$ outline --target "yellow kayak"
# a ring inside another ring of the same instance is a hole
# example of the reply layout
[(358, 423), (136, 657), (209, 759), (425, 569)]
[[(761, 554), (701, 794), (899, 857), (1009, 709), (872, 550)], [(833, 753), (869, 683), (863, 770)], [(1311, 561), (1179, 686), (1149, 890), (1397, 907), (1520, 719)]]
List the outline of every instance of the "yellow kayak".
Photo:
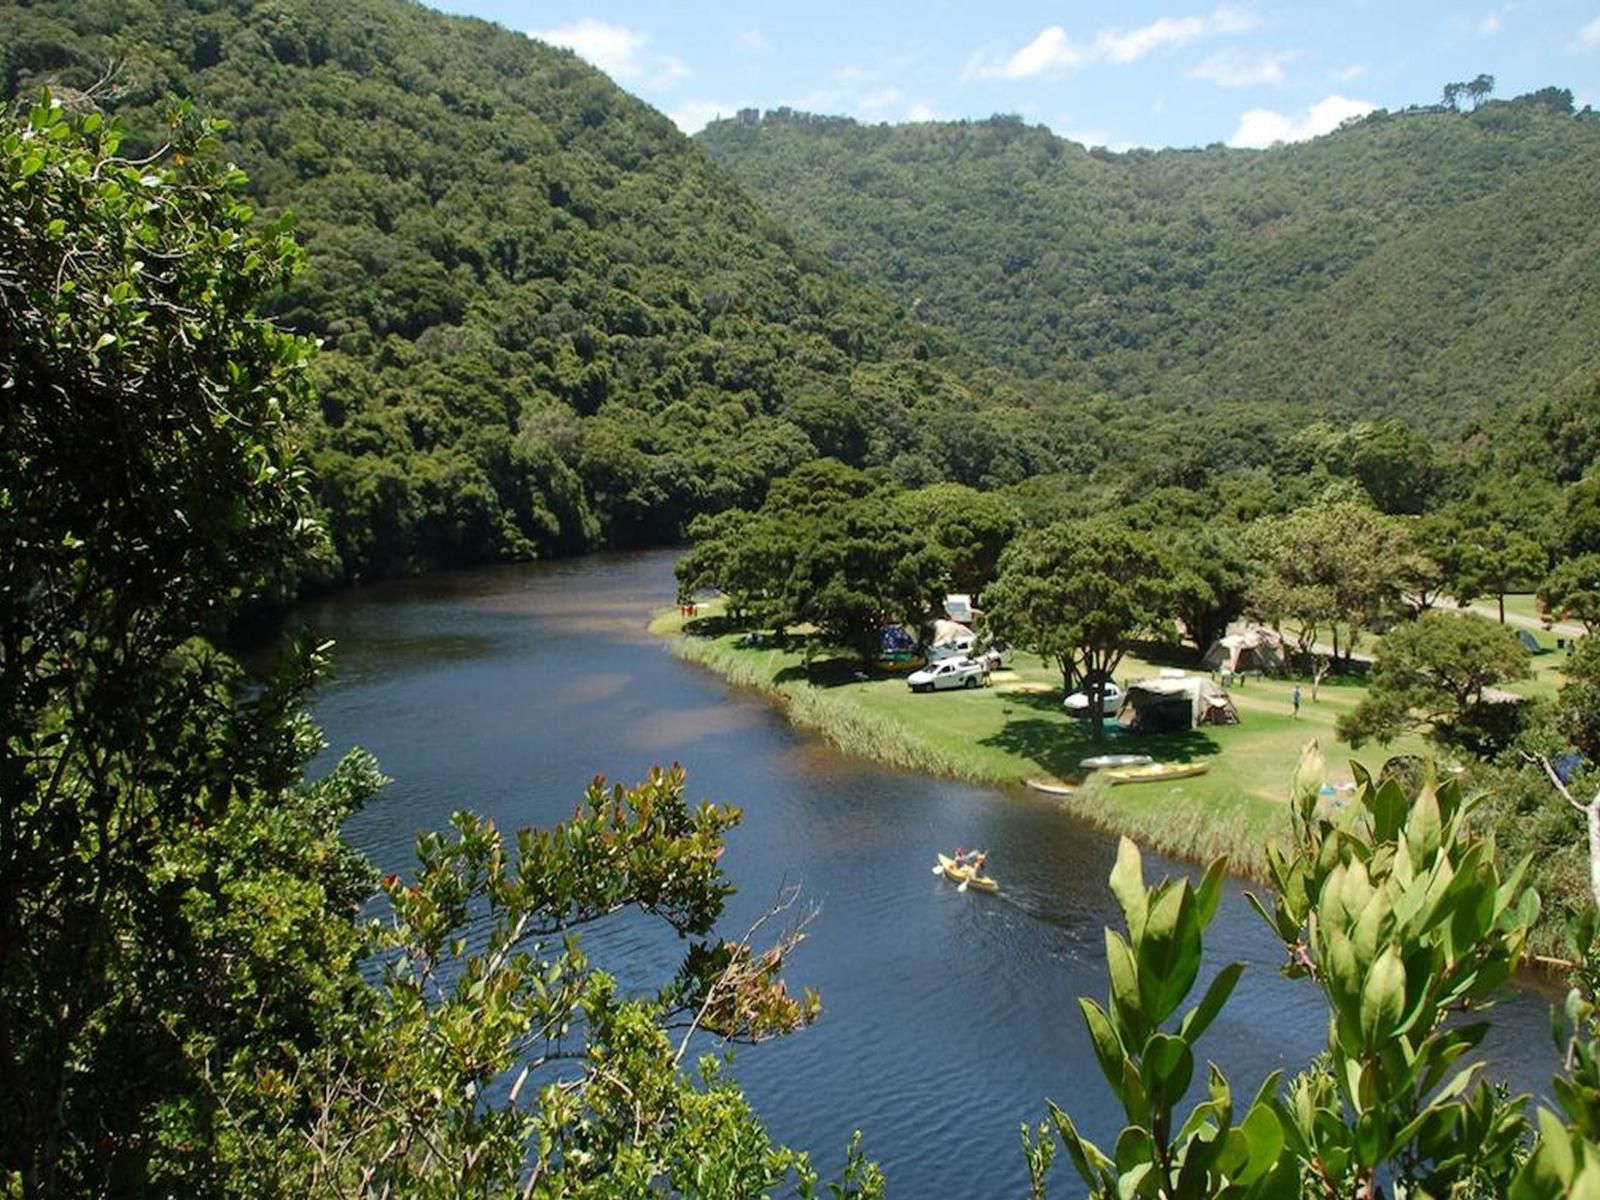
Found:
[(1158, 763), (1103, 771), (1102, 775), (1114, 784), (1127, 784), (1178, 779), (1205, 774), (1209, 766), (1203, 762), (1190, 763)]
[(970, 888), (975, 888), (989, 892), (998, 892), (998, 882), (990, 877), (977, 875), (973, 867), (963, 865), (958, 866), (952, 858), (941, 853), (937, 855), (939, 866), (945, 876), (955, 882), (964, 883)]

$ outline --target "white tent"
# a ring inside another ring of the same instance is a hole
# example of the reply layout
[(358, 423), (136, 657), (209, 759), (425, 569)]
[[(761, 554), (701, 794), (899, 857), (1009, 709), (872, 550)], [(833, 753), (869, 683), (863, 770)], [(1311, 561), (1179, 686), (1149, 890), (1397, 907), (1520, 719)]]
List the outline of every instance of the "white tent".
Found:
[(973, 637), (972, 630), (965, 625), (953, 620), (947, 620), (941, 619), (934, 622), (931, 644), (935, 646), (945, 645)]
[(1287, 660), (1282, 636), (1272, 629), (1259, 626), (1250, 626), (1236, 634), (1228, 635), (1215, 641), (1207, 651), (1202, 661), (1203, 667), (1209, 671), (1224, 671), (1235, 674), (1248, 671), (1257, 672), (1278, 672), (1286, 668)]

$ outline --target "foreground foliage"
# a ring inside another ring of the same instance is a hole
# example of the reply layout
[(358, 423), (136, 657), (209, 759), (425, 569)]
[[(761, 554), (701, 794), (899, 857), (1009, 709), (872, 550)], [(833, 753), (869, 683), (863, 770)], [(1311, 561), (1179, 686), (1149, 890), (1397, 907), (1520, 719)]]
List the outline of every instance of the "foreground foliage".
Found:
[[(1575, 990), (1566, 1005), (1566, 1069), (1553, 1086), (1566, 1118), (1544, 1110), (1531, 1152), (1524, 1097), (1508, 1098), (1477, 1077), (1478, 1065), (1464, 1062), (1489, 1030), (1486, 1021), (1466, 1019), (1490, 1005), (1518, 965), (1540, 903), (1522, 884), (1526, 860), (1502, 876), (1492, 842), (1473, 830), (1459, 784), (1423, 778), (1411, 796), (1398, 778), (1376, 780), (1357, 768), (1358, 803), (1332, 816), (1318, 811), (1322, 761), (1312, 746), (1297, 773), (1291, 798), (1292, 846), (1268, 851), (1275, 899), (1251, 901), (1285, 944), (1287, 974), (1316, 982), (1329, 1001), (1327, 1050), (1284, 1088), (1269, 1077), (1236, 1126), (1230, 1088), (1213, 1066), (1207, 1096), (1179, 1125), (1176, 1110), (1194, 1070), (1193, 1043), (1226, 1003), (1243, 965), (1223, 967), (1175, 1027), (1165, 1028), (1197, 982), (1204, 929), (1215, 907), (1222, 864), (1214, 864), (1197, 887), (1185, 879), (1144, 887), (1137, 848), (1124, 839), (1110, 882), (1130, 933), (1106, 932), (1111, 1006), (1081, 1001), (1103, 1073), (1128, 1115), (1112, 1155), (1085, 1141), (1066, 1112), (1052, 1106), (1052, 1122), (1094, 1197), (1375, 1197), (1511, 1196), (1525, 1199), (1590, 1195), (1600, 1169), (1600, 1089), (1592, 1003), (1586, 990)], [(1046, 1126), (1024, 1139), (1037, 1194), (1042, 1194), (1054, 1154)]]
[[(359, 941), (350, 918), (372, 882), (363, 863), (338, 840), (339, 825), (378, 783), (371, 760), (356, 753), (319, 784), (305, 785), (300, 773), (321, 743), (299, 712), (318, 663), (309, 646), (258, 689), (205, 640), (312, 540), (306, 479), (291, 432), (304, 407), (307, 345), (251, 315), (259, 298), (280, 288), (299, 258), (291, 238), (276, 226), (253, 232), (234, 174), (195, 157), (182, 169), (121, 157), (117, 128), (92, 115), (76, 123), (47, 103), (5, 129), (0, 155), (0, 503), (0, 949), (0, 1160), (29, 1196), (165, 1189), (201, 1192), (213, 1185), (219, 1108), (207, 1089), (220, 1072), (253, 1070), (284, 1046), (314, 1046), (348, 990)], [(172, 131), (178, 152), (201, 151), (208, 131), (184, 121)]]
[[(241, 610), (278, 592), (283, 565), (316, 550), (319, 539), (295, 427), (306, 406), (309, 345), (256, 316), (255, 306), (293, 276), (299, 252), (282, 227), (254, 225), (238, 171), (213, 165), (210, 128), (178, 111), (170, 148), (143, 160), (123, 157), (117, 124), (42, 102), (0, 136), (0, 540), (0, 1004), (0, 1194), (31, 1199), (91, 1195), (729, 1196), (818, 1187), (804, 1155), (776, 1146), (713, 1061), (692, 1079), (682, 1068), (695, 1034), (749, 1042), (805, 1026), (819, 1011), (814, 995), (789, 996), (779, 977), (798, 928), (764, 946), (712, 936), (729, 890), (719, 863), (736, 810), (686, 803), (682, 771), (656, 772), (634, 789), (593, 787), (571, 822), (514, 840), (463, 814), (452, 837), (424, 836), (415, 878), (383, 883), (339, 834), (345, 819), (383, 783), (371, 757), (356, 750), (314, 782), (304, 772), (323, 742), (303, 711), (327, 648), (296, 644), (267, 678), (250, 678), (216, 645)], [(577, 930), (629, 908), (657, 916), (689, 943), (677, 977), (647, 995), (628, 995), (582, 953)], [(834, 1195), (877, 1195), (881, 1177), (854, 1151)], [(364, 924), (359, 910), (376, 901), (385, 919)]]

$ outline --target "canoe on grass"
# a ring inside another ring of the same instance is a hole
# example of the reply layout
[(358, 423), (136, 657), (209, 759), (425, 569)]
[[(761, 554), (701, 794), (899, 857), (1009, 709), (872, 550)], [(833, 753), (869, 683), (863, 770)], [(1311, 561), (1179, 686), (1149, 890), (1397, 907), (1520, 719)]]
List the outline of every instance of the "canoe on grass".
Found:
[(937, 855), (939, 866), (945, 876), (958, 884), (965, 882), (969, 888), (975, 888), (989, 892), (998, 892), (998, 882), (990, 877), (977, 875), (974, 868), (965, 865), (959, 866), (948, 856), (941, 853)]
[(1103, 773), (1113, 784), (1127, 784), (1178, 779), (1204, 774), (1208, 769), (1208, 765), (1202, 762), (1192, 763), (1154, 763), (1147, 765), (1108, 770)]
[(1105, 754), (1088, 757), (1080, 761), (1079, 767), (1086, 770), (1110, 768), (1122, 768), (1151, 765), (1155, 762), (1152, 756), (1144, 754)]
[(1057, 796), (1069, 796), (1075, 794), (1077, 787), (1052, 776), (1030, 777), (1025, 780), (1026, 786), (1034, 790)]

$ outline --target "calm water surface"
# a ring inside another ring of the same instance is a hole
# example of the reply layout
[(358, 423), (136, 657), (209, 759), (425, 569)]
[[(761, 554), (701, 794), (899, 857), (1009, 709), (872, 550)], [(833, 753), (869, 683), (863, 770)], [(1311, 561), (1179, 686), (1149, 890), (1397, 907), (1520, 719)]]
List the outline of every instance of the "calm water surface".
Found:
[[(738, 1052), (734, 1070), (775, 1135), (835, 1165), (853, 1129), (889, 1174), (891, 1196), (916, 1197), (938, 1188), (987, 1197), (1027, 1193), (1017, 1126), (1043, 1117), (1046, 1096), (1069, 1110), (1106, 1147), (1121, 1126), (1094, 1063), (1075, 997), (1104, 995), (1103, 927), (1117, 916), (1106, 887), (1115, 841), (1068, 818), (1043, 796), (920, 777), (847, 758), (795, 730), (767, 703), (678, 660), (644, 630), (649, 615), (674, 601), (670, 551), (474, 571), (371, 587), (303, 610), (316, 633), (337, 639), (336, 673), (320, 694), (316, 713), (335, 753), (357, 744), (374, 751), (393, 782), (347, 831), (385, 872), (407, 870), (416, 833), (444, 825), (453, 809), (472, 808), (509, 829), (565, 819), (595, 772), (632, 782), (656, 763), (683, 762), (692, 796), (741, 805), (747, 818), (731, 836), (726, 868), (739, 889), (720, 932), (737, 937), (789, 881), (821, 908), (789, 977), (822, 990), (824, 1017), (802, 1035)], [(1244, 1092), (1275, 1068), (1299, 1069), (1325, 1038), (1325, 1010), (1312, 990), (1276, 974), (1281, 950), (1233, 886), (1207, 936), (1211, 967), (1239, 958), (1251, 964), (1230, 1005), (1200, 1046)], [(591, 957), (636, 988), (651, 988), (672, 973), (682, 946), (649, 921), (627, 919), (585, 936)], [(1541, 1089), (1552, 1064), (1546, 999), (1527, 995), (1501, 1007), (1491, 1059), (1520, 1088)], [(962, 895), (930, 874), (934, 853), (958, 844), (987, 847), (1003, 896)], [(1147, 873), (1187, 869), (1147, 855)], [(1069, 1193), (1070, 1162), (1060, 1157), (1057, 1189)]]

